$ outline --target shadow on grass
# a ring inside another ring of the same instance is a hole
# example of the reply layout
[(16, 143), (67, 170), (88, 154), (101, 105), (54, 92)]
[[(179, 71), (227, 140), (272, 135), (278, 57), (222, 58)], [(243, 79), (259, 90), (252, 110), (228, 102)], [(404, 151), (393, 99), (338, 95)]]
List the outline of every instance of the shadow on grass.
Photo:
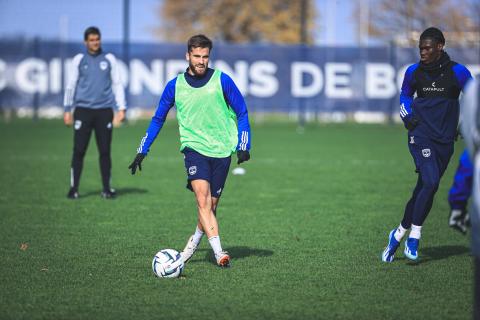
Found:
[(459, 245), (447, 245), (444, 246), (420, 248), (419, 252), (420, 256), (417, 262), (412, 261), (407, 264), (412, 265), (412, 266), (430, 262), (435, 261), (446, 259), (453, 256), (459, 256), (467, 254), (470, 252), (470, 248), (465, 246)]
[[(229, 247), (224, 249), (229, 253), (233, 260), (242, 259), (248, 257), (254, 256), (259, 257), (267, 257), (273, 255), (274, 252), (271, 250), (252, 248), (245, 246), (237, 246), (235, 247)], [(205, 252), (205, 259), (193, 259), (189, 262), (192, 263), (201, 262), (206, 260), (216, 264), (216, 261), (212, 249), (199, 249), (198, 252)]]
[[(116, 197), (121, 197), (130, 194), (143, 194), (149, 192), (145, 189), (137, 188), (123, 188), (119, 189), (115, 189), (116, 193)], [(90, 197), (92, 196), (96, 196), (100, 197), (101, 191), (90, 191), (86, 193), (83, 193), (85, 194), (80, 193), (80, 198)]]

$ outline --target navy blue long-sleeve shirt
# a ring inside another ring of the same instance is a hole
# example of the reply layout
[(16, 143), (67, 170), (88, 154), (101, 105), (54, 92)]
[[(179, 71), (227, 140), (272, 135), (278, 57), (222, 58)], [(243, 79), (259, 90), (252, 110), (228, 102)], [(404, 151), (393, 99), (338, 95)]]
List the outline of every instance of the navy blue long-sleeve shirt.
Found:
[(419, 63), (413, 64), (406, 70), (400, 94), (400, 116), (404, 122), (408, 121), (414, 115), (419, 121), (418, 125), (409, 133), (413, 135), (426, 137), (438, 142), (445, 143), (452, 142), (455, 137), (457, 129), (459, 117), (459, 103), (458, 98), (466, 83), (472, 76), (466, 67), (453, 61), (448, 60), (447, 64), (435, 72), (430, 72), (422, 68)]

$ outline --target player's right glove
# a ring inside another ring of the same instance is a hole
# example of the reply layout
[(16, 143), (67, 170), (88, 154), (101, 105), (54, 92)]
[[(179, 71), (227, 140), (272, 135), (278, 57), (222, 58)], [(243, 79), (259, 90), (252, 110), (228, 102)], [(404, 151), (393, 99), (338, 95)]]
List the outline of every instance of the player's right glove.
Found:
[(245, 150), (238, 150), (237, 153), (237, 157), (238, 159), (237, 164), (241, 164), (241, 163), (249, 160), (250, 159), (250, 155), (249, 151)]
[(147, 154), (139, 153), (138, 153), (133, 161), (129, 166), (128, 168), (131, 170), (131, 174), (134, 175), (138, 166), (139, 171), (143, 170), (142, 169), (141, 164), (146, 155)]
[(409, 131), (414, 129), (418, 124), (419, 123), (419, 119), (414, 115), (413, 115), (409, 117), (404, 121), (404, 124), (405, 128), (409, 130)]

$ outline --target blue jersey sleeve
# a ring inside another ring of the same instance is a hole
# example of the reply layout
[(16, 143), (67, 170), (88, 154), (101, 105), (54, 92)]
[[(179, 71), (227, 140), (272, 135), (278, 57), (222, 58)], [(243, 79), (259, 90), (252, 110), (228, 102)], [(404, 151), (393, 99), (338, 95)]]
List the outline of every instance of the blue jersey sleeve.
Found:
[(233, 81), (229, 76), (222, 72), (221, 77), (221, 83), (223, 91), (224, 96), (227, 103), (235, 112), (237, 117), (238, 135), (238, 139), (237, 150), (250, 150), (250, 145), (251, 135), (247, 109), (245, 101), (242, 95), (237, 87)]
[(167, 115), (170, 109), (175, 103), (175, 90), (176, 78), (170, 81), (169, 81), (163, 92), (161, 97), (156, 111), (154, 116), (153, 116), (145, 135), (142, 139), (140, 145), (137, 150), (137, 153), (141, 153), (146, 155), (149, 151), (151, 144), (153, 143), (164, 124)]
[(412, 109), (411, 104), (412, 104), (415, 91), (413, 75), (415, 70), (418, 68), (418, 64), (414, 64), (407, 68), (402, 85), (400, 95), (400, 115), (403, 121), (406, 121), (412, 114)]
[(458, 81), (458, 83), (463, 92), (465, 85), (470, 79), (472, 79), (472, 76), (469, 70), (463, 65), (457, 63), (453, 68), (453, 70)]

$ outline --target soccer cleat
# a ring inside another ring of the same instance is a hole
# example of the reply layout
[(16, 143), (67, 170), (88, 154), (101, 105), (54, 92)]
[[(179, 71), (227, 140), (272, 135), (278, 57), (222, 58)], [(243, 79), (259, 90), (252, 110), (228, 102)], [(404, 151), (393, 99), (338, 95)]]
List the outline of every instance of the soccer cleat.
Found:
[(407, 258), (414, 261), (418, 259), (418, 253), (419, 239), (409, 237), (405, 242), (405, 246), (404, 253)]
[(70, 189), (67, 195), (67, 198), (72, 199), (77, 199), (79, 198), (79, 194), (77, 190), (73, 188), (70, 188)]
[(102, 198), (107, 199), (115, 199), (116, 195), (116, 193), (114, 189), (108, 189), (110, 190), (106, 190), (102, 191), (101, 196)]
[(395, 253), (398, 248), (400, 244), (400, 242), (396, 240), (394, 236), (396, 229), (394, 229), (390, 232), (389, 237), (389, 241), (387, 245), (382, 254), (382, 261), (385, 262), (393, 262)]
[(180, 254), (184, 262), (185, 263), (190, 260), (191, 256), (192, 257), (196, 250), (198, 246), (199, 245), (194, 244), (193, 241), (193, 234), (188, 240), (186, 245), (184, 249)]
[(218, 255), (216, 255), (217, 265), (220, 267), (226, 267), (224, 268), (230, 267), (230, 261), (231, 259), (228, 253), (229, 252), (223, 251)]
[(464, 210), (457, 209), (453, 209), (451, 212), (449, 219), (449, 226), (462, 233), (462, 234), (466, 234), (468, 225), (469, 225), (470, 221), (469, 214)]

